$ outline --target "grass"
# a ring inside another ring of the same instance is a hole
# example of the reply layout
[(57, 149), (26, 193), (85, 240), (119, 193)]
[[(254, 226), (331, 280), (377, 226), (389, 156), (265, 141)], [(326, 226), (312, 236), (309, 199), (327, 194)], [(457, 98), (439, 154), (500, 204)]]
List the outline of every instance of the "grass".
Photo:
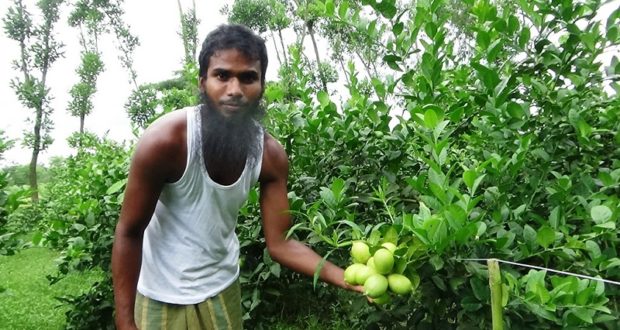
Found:
[(76, 295), (89, 289), (92, 284), (101, 277), (101, 273), (94, 271), (79, 273), (73, 273), (53, 285), (49, 284), (46, 275), (55, 274), (56, 270), (55, 260), (60, 254), (45, 248), (36, 247), (24, 250), (12, 256), (0, 256), (0, 329), (18, 330), (23, 329), (63, 329), (65, 324), (65, 314), (68, 309), (53, 297), (67, 295)]

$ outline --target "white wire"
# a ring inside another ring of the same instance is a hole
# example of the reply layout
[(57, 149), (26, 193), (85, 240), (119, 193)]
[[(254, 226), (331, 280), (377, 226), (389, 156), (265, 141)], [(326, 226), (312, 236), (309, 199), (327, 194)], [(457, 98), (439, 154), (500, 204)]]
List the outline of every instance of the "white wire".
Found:
[(573, 276), (606, 283), (620, 286), (620, 282), (590, 276), (568, 272), (537, 266), (508, 261), (500, 259), (492, 258), (481, 258), (459, 259), (454, 260), (461, 261), (481, 261), (496, 260), (503, 263), (529, 268), (548, 271), (565, 275)]

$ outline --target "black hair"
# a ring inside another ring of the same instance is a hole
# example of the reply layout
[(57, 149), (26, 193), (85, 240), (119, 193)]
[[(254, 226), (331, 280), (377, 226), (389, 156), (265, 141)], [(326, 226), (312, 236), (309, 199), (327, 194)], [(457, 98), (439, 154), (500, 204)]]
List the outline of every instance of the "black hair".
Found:
[(219, 50), (234, 49), (238, 50), (250, 59), (260, 61), (261, 69), (261, 83), (264, 87), (265, 82), (265, 78), (268, 61), (267, 52), (264, 40), (248, 28), (242, 25), (234, 24), (221, 25), (209, 33), (203, 42), (201, 51), (199, 55), (199, 73), (200, 77), (205, 77), (207, 72), (211, 56)]

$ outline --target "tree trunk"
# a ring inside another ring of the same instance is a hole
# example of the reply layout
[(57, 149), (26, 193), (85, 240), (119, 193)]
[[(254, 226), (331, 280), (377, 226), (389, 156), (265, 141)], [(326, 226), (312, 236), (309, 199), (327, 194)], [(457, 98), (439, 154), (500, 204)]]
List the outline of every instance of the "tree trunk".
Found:
[(340, 65), (342, 70), (345, 77), (345, 79), (348, 85), (352, 84), (351, 83), (347, 70), (345, 68), (344, 64), (342, 60), (340, 60), (338, 61)]
[(275, 49), (278, 62), (281, 67), (282, 63), (280, 55), (278, 50), (277, 45), (273, 31), (271, 31), (271, 37), (274, 45), (274, 49)]
[(358, 53), (360, 52), (356, 52), (356, 54), (364, 66), (368, 76), (368, 79), (371, 79), (372, 77), (371, 71), (369, 66), (367, 65), (363, 59), (363, 57)]
[(286, 66), (288, 66), (287, 52), (284, 43), (282, 34), (282, 30), (280, 29), (278, 29), (278, 33), (279, 35), (280, 41), (282, 48), (284, 61)]
[(32, 190), (31, 197), (32, 202), (34, 203), (38, 202), (39, 198), (38, 194), (37, 169), (38, 157), (40, 150), (40, 146), (41, 140), (40, 133), (42, 117), (42, 109), (36, 109), (36, 116), (34, 130), (34, 140), (30, 165), (29, 168), (29, 179), (31, 190)]
[(307, 22), (307, 26), (312, 42), (316, 58), (317, 64), (318, 73), (324, 90), (327, 91), (327, 89), (326, 82), (321, 69), (321, 63), (319, 54), (318, 49), (314, 35), (313, 27), (311, 22)]
[(85, 116), (86, 115), (82, 113), (81, 115), (80, 113), (80, 132), (81, 134), (84, 133)]

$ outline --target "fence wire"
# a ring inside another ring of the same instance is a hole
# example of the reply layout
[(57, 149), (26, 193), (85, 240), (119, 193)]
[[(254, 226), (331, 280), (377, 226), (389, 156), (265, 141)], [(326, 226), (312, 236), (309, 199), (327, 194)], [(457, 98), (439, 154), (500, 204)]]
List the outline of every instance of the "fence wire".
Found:
[(516, 266), (540, 270), (571, 276), (592, 280), (609, 284), (620, 286), (620, 282), (610, 280), (598, 277), (594, 277), (586, 275), (579, 274), (543, 267), (526, 264), (509, 261), (504, 260), (495, 258), (465, 258), (463, 259), (459, 258), (455, 258), (455, 260), (460, 261), (474, 261), (479, 262), (491, 260), (496, 260), (499, 262)]

